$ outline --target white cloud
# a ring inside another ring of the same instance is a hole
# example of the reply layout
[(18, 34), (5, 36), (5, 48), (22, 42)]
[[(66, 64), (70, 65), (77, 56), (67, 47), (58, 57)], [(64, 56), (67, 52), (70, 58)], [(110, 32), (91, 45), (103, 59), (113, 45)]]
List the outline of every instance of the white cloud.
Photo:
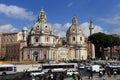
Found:
[(0, 25), (0, 32), (15, 32), (20, 31), (18, 29), (14, 27), (10, 24), (6, 24), (4, 25)]
[(55, 32), (57, 36), (65, 37), (66, 35), (66, 30), (70, 27), (71, 23), (67, 23), (63, 25), (58, 23), (56, 23), (52, 25), (52, 27)]
[(2, 13), (10, 17), (22, 19), (34, 20), (35, 19), (33, 14), (34, 13), (25, 9), (14, 5), (10, 5), (0, 4), (0, 13)]
[(71, 23), (67, 23), (63, 26), (67, 29), (71, 26)]
[[(58, 23), (56, 23), (52, 25), (52, 27), (55, 32), (57, 36), (64, 37), (66, 36), (66, 32), (70, 26), (71, 24), (72, 23), (67, 23), (63, 25)], [(16, 32), (20, 30), (14, 27), (10, 24), (6, 24), (4, 25), (0, 25), (0, 32), (4, 32), (2, 31), (7, 32)], [(85, 22), (80, 25), (80, 26), (82, 30), (86, 37), (90, 36), (89, 35), (89, 23), (87, 22)], [(102, 27), (97, 25), (94, 25), (95, 31), (95, 33), (100, 32), (107, 32), (105, 31), (104, 31)], [(118, 29), (116, 29), (112, 32), (119, 32), (120, 34), (119, 30), (120, 32), (120, 28)], [(25, 27), (24, 27), (25, 29), (27, 28)]]
[(56, 23), (52, 25), (52, 27), (56, 34), (56, 32), (59, 32), (60, 28), (61, 30), (62, 24)]
[[(52, 28), (53, 28), (57, 36), (65, 37), (66, 36), (66, 32), (71, 25), (71, 23), (67, 23), (63, 25), (58, 23), (54, 24), (53, 24)], [(89, 36), (89, 31), (90, 33), (89, 28), (89, 23), (87, 22), (85, 22), (81, 24), (80, 27), (82, 30), (86, 38), (87, 37)], [(95, 33), (100, 32), (108, 33), (106, 32), (108, 31), (104, 31), (102, 27), (97, 25), (94, 25), (94, 31)]]
[(57, 34), (57, 35), (61, 37), (65, 37), (66, 36), (66, 32), (65, 31), (61, 31), (61, 32)]
[(74, 4), (72, 2), (68, 4), (67, 7), (70, 7)]
[[(85, 22), (80, 25), (83, 32), (86, 38), (87, 37), (90, 35), (89, 24), (88, 22)], [(97, 25), (94, 25), (94, 33), (101, 32), (107, 33), (107, 31), (104, 31), (102, 27)]]
[(100, 20), (110, 24), (120, 25), (120, 15), (114, 15), (116, 16), (112, 16), (109, 18), (101, 18)]
[(112, 33), (115, 34), (120, 34), (120, 28), (115, 28), (117, 29), (113, 29)]
[(117, 5), (114, 6), (119, 8), (120, 7), (120, 3), (119, 2)]
[(83, 32), (86, 37), (89, 36), (89, 23), (87, 22), (85, 22), (80, 25), (80, 26)]

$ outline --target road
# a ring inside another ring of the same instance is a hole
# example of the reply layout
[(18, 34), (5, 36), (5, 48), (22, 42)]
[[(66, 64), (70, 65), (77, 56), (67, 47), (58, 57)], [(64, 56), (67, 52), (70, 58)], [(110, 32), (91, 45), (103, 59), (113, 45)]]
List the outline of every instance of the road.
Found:
[[(32, 80), (32, 78), (27, 76), (24, 76), (24, 77), (20, 74), (16, 74), (18, 75), (12, 75), (4, 76), (0, 76), (0, 80), (12, 80), (16, 77), (21, 77), (22, 79), (23, 80)], [(113, 75), (110, 77), (105, 76), (101, 77), (98, 77), (100, 76), (96, 73), (95, 73), (92, 80), (120, 80), (120, 75), (117, 75), (115, 78)], [(91, 80), (87, 77), (89, 76), (82, 76), (82, 80)], [(68, 77), (63, 80), (73, 80), (72, 77)], [(37, 78), (36, 76), (35, 80), (39, 80), (38, 76)], [(77, 78), (75, 79), (77, 80)], [(85, 74), (84, 73), (84, 75), (85, 75)]]
[[(23, 78), (20, 80), (31, 80), (33, 79), (29, 76), (26, 76), (26, 73), (24, 77), (23, 74), (24, 73), (18, 73), (14, 75), (12, 75), (0, 76), (0, 80), (12, 80), (16, 77)], [(120, 74), (115, 77), (113, 75), (110, 77), (104, 76), (100, 78), (98, 74), (99, 73), (94, 73), (93, 75), (93, 79), (91, 80), (120, 80)], [(81, 70), (83, 77), (82, 75), (82, 80), (90, 80), (88, 77), (88, 72), (84, 70)], [(68, 77), (63, 80), (73, 80), (72, 77)], [(39, 80), (38, 76), (37, 78), (36, 76), (35, 80)], [(77, 80), (77, 78), (75, 79)], [(18, 80), (17, 78), (16, 80)]]

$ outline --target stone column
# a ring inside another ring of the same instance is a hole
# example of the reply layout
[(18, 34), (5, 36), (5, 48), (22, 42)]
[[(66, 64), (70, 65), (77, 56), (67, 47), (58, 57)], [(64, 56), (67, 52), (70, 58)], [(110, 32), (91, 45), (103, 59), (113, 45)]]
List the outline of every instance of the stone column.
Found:
[[(95, 59), (95, 48), (94, 44), (90, 43), (91, 47), (90, 45), (91, 49), (91, 58), (94, 59)], [(90, 35), (94, 34), (94, 26), (92, 21), (90, 19), (89, 31), (90, 29)]]
[(91, 58), (94, 59), (95, 59), (95, 48), (94, 44), (91, 43)]

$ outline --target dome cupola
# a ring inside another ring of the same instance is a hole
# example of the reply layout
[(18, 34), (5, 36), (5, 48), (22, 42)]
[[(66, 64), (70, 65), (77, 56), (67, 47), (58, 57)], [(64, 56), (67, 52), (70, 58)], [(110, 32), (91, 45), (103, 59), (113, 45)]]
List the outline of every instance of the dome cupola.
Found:
[(67, 34), (82, 34), (83, 36), (83, 33), (79, 25), (78, 26), (78, 21), (76, 17), (73, 17), (72, 22), (72, 24), (67, 31)]
[(72, 24), (67, 31), (66, 35), (67, 43), (71, 45), (77, 45), (75, 44), (79, 45), (84, 44), (84, 36), (83, 32), (80, 27), (78, 23), (77, 17), (73, 17), (72, 22)]
[(46, 15), (43, 9), (42, 9), (39, 14), (38, 17), (38, 21), (41, 22), (46, 22)]
[(79, 24), (78, 23), (78, 21), (75, 15), (72, 20), (72, 24), (75, 25)]

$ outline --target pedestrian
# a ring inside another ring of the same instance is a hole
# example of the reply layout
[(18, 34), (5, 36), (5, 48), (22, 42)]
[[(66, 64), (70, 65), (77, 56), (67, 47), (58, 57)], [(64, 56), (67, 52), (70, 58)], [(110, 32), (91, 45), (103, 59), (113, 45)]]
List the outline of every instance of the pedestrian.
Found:
[(56, 72), (52, 75), (54, 75), (54, 80), (56, 80), (57, 76), (57, 72)]
[(41, 75), (37, 76), (39, 77), (39, 80), (42, 80), (42, 76)]
[(103, 75), (103, 71), (101, 69), (99, 72), (99, 77), (102, 77)]
[(107, 73), (106, 70), (104, 76), (103, 80), (107, 80)]
[(57, 73), (57, 75), (56, 80), (61, 80), (60, 77), (60, 73)]
[(73, 80), (76, 80), (76, 78), (73, 70), (72, 78), (73, 76)]
[(32, 76), (32, 80), (35, 80), (35, 76), (33, 74)]
[(82, 80), (82, 75), (80, 75), (80, 79), (78, 80)]
[(50, 75), (50, 80), (53, 80), (54, 78), (54, 76), (52, 72)]
[(90, 80), (94, 79), (93, 78), (93, 76), (92, 65), (89, 70), (89, 74), (88, 75)]
[(51, 80), (51, 77), (49, 73), (48, 76), (48, 80)]
[[(23, 80), (17, 76), (18, 77), (16, 77), (12, 80)], [(6, 80), (7, 80), (7, 79), (6, 78)]]
[(80, 75), (78, 73), (77, 78), (79, 80), (80, 80)]
[(113, 74), (115, 78), (117, 74), (117, 69), (113, 69)]
[(94, 71), (90, 70), (90, 79), (92, 80), (93, 78), (93, 72)]
[(110, 67), (107, 71), (108, 78), (109, 77), (111, 77), (111, 72)]
[(78, 80), (82, 80), (82, 72), (80, 70)]

